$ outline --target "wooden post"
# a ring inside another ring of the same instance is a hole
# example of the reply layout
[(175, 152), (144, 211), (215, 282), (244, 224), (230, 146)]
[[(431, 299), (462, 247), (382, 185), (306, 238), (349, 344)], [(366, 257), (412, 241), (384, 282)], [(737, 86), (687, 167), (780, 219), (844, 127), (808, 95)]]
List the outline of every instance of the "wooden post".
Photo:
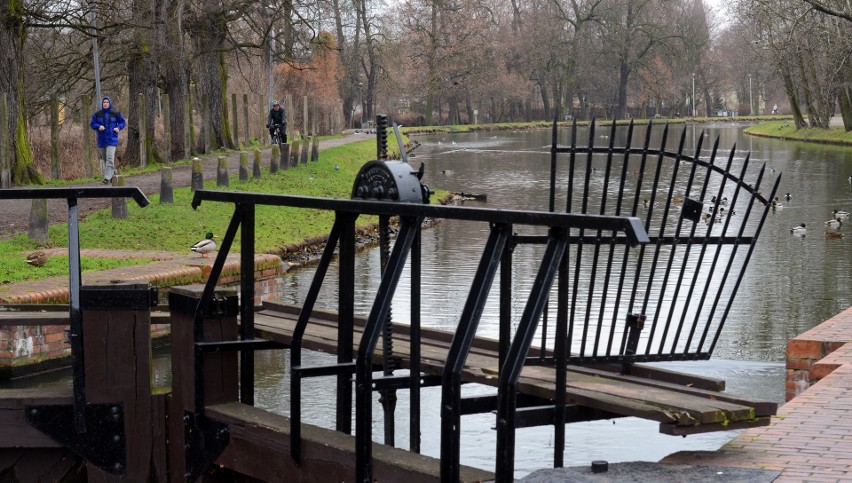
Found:
[(143, 93), (138, 93), (138, 118), (139, 140), (139, 151), (140, 167), (145, 168), (147, 165), (148, 157), (147, 148), (146, 116), (145, 101), (145, 97)]
[(259, 148), (255, 148), (254, 152), (253, 169), (253, 177), (257, 179), (261, 178), (261, 170), (262, 154)]
[(82, 137), (84, 158), (83, 163), (86, 177), (90, 179), (93, 175), (93, 164), (92, 133), (89, 123), (89, 117), (86, 113), (85, 109), (89, 107), (91, 103), (91, 97), (88, 95), (83, 95), (81, 101), (82, 105), (81, 110), (81, 121), (83, 133)]
[(249, 179), (248, 166), (248, 153), (244, 151), (240, 151), (239, 176), (239, 181), (246, 181)]
[(52, 179), (57, 180), (61, 179), (59, 156), (59, 116), (58, 99), (54, 93), (50, 100), (50, 153), (51, 173)]
[(47, 241), (49, 237), (48, 228), (48, 204), (47, 199), (33, 199), (29, 223), (29, 230), (28, 235), (31, 240), (40, 241)]
[(305, 137), (302, 142), (301, 151), (300, 156), (301, 164), (307, 164), (308, 160), (308, 155), (311, 141), (310, 137)]
[(243, 106), (244, 128), (244, 146), (248, 147), (250, 142), (249, 114), (248, 95), (243, 93)]
[(290, 165), (289, 161), (290, 151), (290, 146), (286, 143), (282, 143), (280, 146), (281, 148), (279, 160), (279, 165), (280, 169), (285, 170), (289, 169)]
[(209, 154), (211, 147), (212, 136), (211, 129), (211, 122), (209, 104), (209, 98), (207, 94), (203, 94), (201, 102), (202, 121), (203, 125), (201, 139), (202, 137), (202, 152), (205, 154)]
[(311, 161), (316, 163), (319, 159), (318, 151), (319, 143), (318, 136), (314, 135), (311, 140)]
[(301, 144), (301, 140), (296, 140), (291, 143), (290, 159), (290, 163), (292, 167), (297, 167), (299, 162), (299, 156)]
[[(169, 312), (171, 316), (171, 341), (172, 397), (169, 407), (169, 456), (170, 474), (178, 479), (186, 473), (184, 450), (184, 415), (196, 411), (195, 378), (201, 377), (203, 382), (204, 405), (236, 401), (238, 392), (238, 376), (237, 351), (206, 353), (203, 358), (203, 374), (196, 374), (194, 342), (194, 311), (200, 300), (204, 287), (199, 285), (171, 287), (169, 291)], [(217, 306), (222, 310), (213, 310), (213, 306), (204, 309), (201, 322), (204, 342), (237, 340), (237, 316), (239, 309), (238, 300), (235, 289), (217, 288), (214, 297), (221, 302)]]
[(7, 97), (7, 93), (0, 91), (0, 188), (11, 188), (11, 146), (8, 129), (9, 123), (9, 111)]
[(238, 125), (238, 110), (237, 97), (235, 93), (232, 93), (231, 100), (231, 104), (232, 124), (234, 144), (235, 148), (239, 147), (240, 143)]
[[(118, 197), (116, 198), (112, 198), (112, 217), (115, 219), (126, 219), (128, 216), (128, 198)], [(122, 175), (115, 175), (113, 182), (113, 186), (121, 187), (125, 186), (125, 177)]]
[(203, 164), (200, 158), (196, 157), (192, 159), (191, 191), (201, 190), (204, 186), (203, 175)]
[(279, 145), (273, 143), (271, 151), (270, 168), (270, 173), (273, 174), (277, 173), (279, 167), (278, 162), (279, 164), (280, 152)]
[(227, 158), (224, 156), (219, 156), (217, 166), (217, 186), (222, 187), (229, 187), (229, 179)]
[(165, 162), (171, 162), (173, 158), (172, 153), (173, 146), (172, 145), (172, 140), (170, 110), (170, 99), (168, 94), (163, 94), (161, 97), (161, 109), (163, 121), (164, 135), (164, 143), (165, 147), (164, 158)]
[(152, 473), (158, 473), (161, 479), (165, 474), (165, 455), (155, 449), (166, 443), (166, 419), (154, 417), (151, 382), (150, 303), (151, 294), (148, 284), (136, 282), (95, 286), (82, 286), (80, 293), (80, 302), (83, 313), (84, 340), (83, 345), (87, 403), (96, 404), (115, 404), (123, 418), (126, 455), (125, 475), (121, 478), (105, 472), (92, 465), (87, 466), (87, 476), (89, 482), (112, 481), (152, 481)]
[(173, 173), (171, 167), (163, 167), (161, 170), (160, 201), (161, 204), (169, 203), (173, 203), (174, 199), (173, 192)]
[(286, 94), (286, 104), (287, 114), (290, 118), (288, 122), (288, 140), (291, 140), (295, 138), (295, 115), (292, 94)]

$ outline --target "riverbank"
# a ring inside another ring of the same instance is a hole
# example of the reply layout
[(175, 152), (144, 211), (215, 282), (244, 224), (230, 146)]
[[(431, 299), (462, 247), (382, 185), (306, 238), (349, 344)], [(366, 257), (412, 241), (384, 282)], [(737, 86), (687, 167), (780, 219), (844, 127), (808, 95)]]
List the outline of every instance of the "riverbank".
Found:
[(848, 146), (852, 146), (852, 131), (845, 131), (841, 124), (834, 123), (830, 129), (806, 128), (797, 130), (792, 120), (777, 120), (764, 122), (749, 127), (743, 130), (747, 134), (760, 137), (775, 138), (785, 140), (824, 144)]

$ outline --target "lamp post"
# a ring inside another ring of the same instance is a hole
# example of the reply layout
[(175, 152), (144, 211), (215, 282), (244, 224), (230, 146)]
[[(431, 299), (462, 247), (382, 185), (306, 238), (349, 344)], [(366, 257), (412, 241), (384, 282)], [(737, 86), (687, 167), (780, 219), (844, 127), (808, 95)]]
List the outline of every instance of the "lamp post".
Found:
[(752, 75), (750, 72), (748, 76), (749, 78), (749, 103), (750, 101), (749, 115), (752, 116), (754, 115), (753, 103), (752, 94)]
[(696, 111), (695, 98), (695, 73), (692, 73), (692, 117), (695, 118)]

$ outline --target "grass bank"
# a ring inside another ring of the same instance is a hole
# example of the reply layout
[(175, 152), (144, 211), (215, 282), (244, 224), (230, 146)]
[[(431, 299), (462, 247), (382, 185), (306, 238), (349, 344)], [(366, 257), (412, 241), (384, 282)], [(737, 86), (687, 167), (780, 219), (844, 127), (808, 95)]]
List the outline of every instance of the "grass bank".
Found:
[[(174, 204), (160, 204), (158, 195), (150, 195), (151, 204), (143, 209), (129, 202), (128, 218), (119, 220), (111, 218), (111, 209), (100, 210), (85, 217), (80, 223), (80, 243), (82, 248), (133, 250), (161, 250), (190, 253), (188, 248), (210, 231), (220, 236), (224, 234), (233, 212), (233, 204), (205, 202), (196, 211), (191, 208), (192, 191), (188, 187), (174, 190)], [(366, 161), (375, 158), (375, 139), (349, 144), (323, 150), (319, 161), (274, 174), (265, 170), (261, 179), (242, 182), (232, 178), (228, 190), (239, 192), (282, 193), (331, 198), (349, 198), (355, 175)], [(303, 249), (305, 242), (326, 237), (334, 219), (334, 212), (281, 207), (258, 206), (256, 212), (256, 249), (258, 253), (274, 253), (286, 255), (289, 251)], [(42, 247), (68, 247), (67, 224), (50, 226), (48, 243), (37, 244), (24, 235), (0, 241), (0, 284), (36, 280), (67, 273), (67, 257), (56, 257), (43, 267), (31, 267), (23, 261), (27, 252)], [(89, 259), (84, 257), (82, 261), (84, 271), (124, 266), (138, 262), (125, 260)], [(357, 221), (357, 227), (366, 228), (375, 224), (377, 218), (364, 216)], [(217, 190), (214, 180), (204, 184), (206, 189)], [(239, 247), (239, 234), (234, 246)]]
[(826, 144), (847, 145), (852, 145), (852, 131), (847, 132), (841, 127), (836, 127), (828, 129), (812, 128), (806, 128), (797, 130), (792, 120), (777, 120), (762, 123), (746, 128), (744, 132), (751, 135), (789, 140)]

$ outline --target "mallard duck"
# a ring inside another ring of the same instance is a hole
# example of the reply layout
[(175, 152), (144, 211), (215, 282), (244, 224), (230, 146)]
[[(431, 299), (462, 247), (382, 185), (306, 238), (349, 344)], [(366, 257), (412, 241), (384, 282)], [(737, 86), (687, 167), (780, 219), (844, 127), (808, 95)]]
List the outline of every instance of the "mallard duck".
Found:
[(825, 238), (830, 239), (838, 239), (843, 238), (843, 233), (838, 231), (826, 231), (824, 234)]
[(46, 262), (49, 256), (43, 251), (37, 251), (28, 255), (25, 260), (28, 264), (39, 267), (43, 266)]
[(824, 223), (827, 228), (836, 229), (834, 230), (839, 229), (842, 225), (842, 221), (839, 220), (841, 219), (832, 219), (834, 220), (829, 220)]
[(790, 193), (788, 192), (787, 192), (784, 197), (786, 201), (790, 201), (791, 199), (792, 198)]
[(807, 233), (806, 225), (803, 223), (798, 226), (790, 228), (790, 233), (796, 236), (805, 236)]
[(205, 237), (205, 239), (201, 240), (190, 247), (191, 251), (199, 253), (204, 257), (206, 257), (207, 253), (211, 252), (215, 250), (217, 245), (213, 240), (215, 236), (212, 232), (208, 232)]
[(833, 214), (836, 220), (844, 220), (848, 218), (849, 214), (847, 211), (837, 210), (833, 210)]

